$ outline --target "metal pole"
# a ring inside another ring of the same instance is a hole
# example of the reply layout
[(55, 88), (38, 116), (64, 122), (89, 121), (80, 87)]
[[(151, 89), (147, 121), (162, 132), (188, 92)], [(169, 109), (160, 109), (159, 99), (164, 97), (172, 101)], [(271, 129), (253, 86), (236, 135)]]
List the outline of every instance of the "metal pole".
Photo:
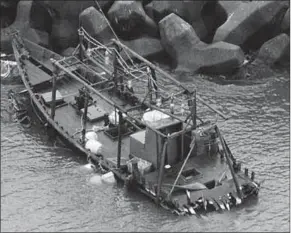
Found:
[[(185, 90), (189, 91), (188, 88), (181, 83), (175, 79), (170, 75), (161, 69), (157, 66), (156, 66), (138, 54), (123, 44), (121, 42), (114, 39), (111, 40), (116, 44), (125, 49), (135, 56), (137, 58), (145, 63), (149, 66), (165, 76), (166, 77), (172, 81)], [(228, 117), (226, 116), (218, 110), (215, 109), (205, 102), (201, 97), (197, 96), (197, 99), (203, 104), (218, 114), (225, 119), (228, 119)]]
[(52, 77), (52, 95), (51, 110), (51, 117), (54, 121), (55, 114), (56, 104), (56, 83), (57, 75), (55, 72)]
[(122, 123), (123, 119), (121, 118), (123, 118), (122, 113), (121, 111), (118, 111), (119, 120), (118, 131), (118, 147), (117, 162), (117, 168), (120, 168), (121, 156), (121, 147), (122, 131)]
[(83, 120), (82, 138), (83, 145), (84, 143), (85, 145), (85, 136), (86, 132), (87, 116), (88, 106), (89, 98), (89, 94), (87, 89), (85, 89), (85, 101), (84, 105)]
[(189, 151), (187, 156), (179, 172), (173, 185), (168, 195), (168, 199), (169, 198), (173, 191), (180, 176), (190, 156), (195, 146), (195, 137), (194, 137), (190, 145), (191, 145), (191, 147), (190, 151)]
[(158, 180), (157, 192), (156, 201), (158, 204), (160, 195), (161, 190), (162, 180), (164, 172), (165, 161), (166, 153), (166, 152), (168, 141), (165, 141), (164, 146), (163, 144), (163, 149), (161, 157), (159, 173)]
[(152, 103), (152, 85), (151, 74), (149, 68), (147, 68), (148, 70), (147, 74), (148, 76), (148, 91), (149, 95), (150, 103)]
[(84, 33), (80, 28), (78, 31), (79, 36), (79, 40), (80, 48), (79, 46), (80, 51), (79, 49), (80, 53), (80, 60), (83, 61), (84, 59), (84, 54), (83, 45)]
[(152, 77), (154, 81), (153, 83), (153, 87), (155, 91), (156, 98), (157, 100), (159, 96), (158, 91), (157, 83), (157, 79), (155, 71), (151, 66), (150, 68)]
[(90, 56), (88, 56), (85, 52), (85, 57), (88, 59), (97, 66), (104, 70), (107, 74), (111, 75), (111, 72), (104, 66), (100, 64), (94, 59)]
[(226, 147), (223, 139), (218, 128), (219, 127), (216, 127), (216, 131), (220, 139), (223, 149), (224, 150), (226, 159), (230, 170), (236, 187), (237, 193), (240, 199), (241, 197), (242, 199), (242, 194), (239, 183), (234, 171), (233, 167), (231, 163), (231, 161), (229, 157), (228, 151)]
[[(88, 84), (69, 70), (59, 64), (59, 62), (55, 60), (52, 60), (52, 62), (55, 66), (59, 68), (76, 80), (82, 84), (109, 104), (118, 109), (124, 113), (126, 113), (127, 112), (114, 102), (103, 95), (97, 90)], [(132, 119), (137, 123), (143, 125), (145, 125), (152, 130), (163, 137), (167, 137), (168, 136), (164, 134), (152, 127), (146, 124), (137, 118), (134, 118), (134, 119), (130, 116), (128, 114), (128, 117)], [(131, 120), (130, 122), (128, 118), (127, 121), (131, 123), (134, 127), (135, 125)], [(153, 105), (148, 105), (151, 106)]]
[(184, 157), (184, 134), (186, 133), (182, 132), (181, 137), (181, 156), (180, 157), (182, 161)]
[(192, 120), (194, 129), (196, 129), (197, 124), (196, 117), (197, 113), (196, 100), (196, 91), (195, 89), (193, 95), (194, 97), (192, 103)]
[(113, 78), (116, 89), (117, 87), (117, 68), (118, 62), (117, 53), (119, 49), (118, 45), (116, 43), (114, 47), (115, 49), (114, 48), (113, 61), (113, 67), (114, 69), (113, 74)]

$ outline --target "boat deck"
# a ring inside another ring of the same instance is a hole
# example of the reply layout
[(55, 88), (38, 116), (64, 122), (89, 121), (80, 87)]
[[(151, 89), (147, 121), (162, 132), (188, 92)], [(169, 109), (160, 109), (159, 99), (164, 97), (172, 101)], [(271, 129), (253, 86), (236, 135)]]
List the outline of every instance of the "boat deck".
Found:
[[(57, 105), (55, 111), (55, 116), (54, 120), (69, 137), (72, 138), (81, 146), (82, 112), (75, 107), (75, 96), (79, 96), (79, 90), (85, 85), (77, 80), (73, 79), (62, 71), (57, 78), (57, 91), (63, 96), (63, 102)], [(194, 171), (192, 176), (181, 175), (177, 183), (180, 186), (189, 184), (198, 183), (205, 185), (212, 182), (216, 183), (224, 171), (229, 178), (231, 177), (227, 163), (221, 159), (219, 154), (212, 156), (206, 154), (190, 157), (183, 171)], [(103, 130), (98, 133), (98, 141), (103, 144), (102, 151), (103, 156), (108, 168), (115, 168), (117, 164), (117, 160), (118, 142), (107, 135)], [(215, 187), (197, 191), (190, 191), (191, 200), (196, 200), (203, 195), (203, 197), (217, 199), (229, 192), (236, 193), (236, 188), (232, 179), (229, 179), (220, 186), (214, 185)], [(34, 65), (30, 60), (25, 60), (25, 68), (28, 74), (31, 86), (40, 85), (47, 82), (51, 83), (52, 76), (46, 72), (39, 66)], [(164, 198), (168, 195), (182, 166), (183, 160), (171, 167), (168, 171), (166, 170), (163, 176), (163, 184), (161, 188), (161, 194)], [(99, 108), (102, 113), (110, 114), (115, 111), (115, 107), (103, 99), (95, 93), (89, 93), (94, 101), (88, 106)], [(144, 175), (145, 184), (145, 188), (154, 191), (158, 184), (159, 169), (155, 169), (154, 171)], [(108, 99), (125, 110), (132, 108), (133, 106), (118, 97), (101, 88), (97, 89)], [(129, 159), (130, 151), (130, 137), (125, 135), (122, 139), (121, 152), (121, 165), (124, 166)], [(181, 205), (188, 203), (185, 190), (175, 190), (171, 196)], [(86, 131), (92, 130), (93, 126), (104, 126), (104, 119), (99, 119), (93, 121), (87, 120)], [(45, 87), (39, 88), (36, 94), (41, 95), (52, 91), (52, 84)], [(238, 177), (239, 182), (243, 184), (250, 181), (250, 178), (246, 177), (241, 173)], [(92, 66), (93, 70), (101, 75), (102, 70)], [(75, 72), (80, 67), (76, 66), (72, 66), (71, 72)], [(46, 111), (50, 115), (50, 105), (46, 105)], [(141, 119), (141, 111), (134, 116)], [(96, 82), (100, 82), (100, 78)], [(104, 77), (105, 80), (109, 77)]]
[[(76, 81), (71, 79), (65, 75), (62, 75), (57, 78), (57, 91), (59, 91), (63, 97), (64, 102), (58, 105), (57, 106), (55, 112), (55, 122), (66, 132), (77, 140), (81, 140), (82, 118), (82, 113), (74, 106), (75, 102), (74, 98), (78, 93), (79, 89), (84, 85)], [(117, 140), (114, 140), (109, 137), (102, 131), (98, 133), (98, 140), (103, 144), (102, 153), (105, 159), (113, 160), (113, 166), (116, 166), (117, 145), (118, 146)], [(30, 62), (26, 60), (26, 68), (32, 85), (39, 84), (46, 82), (52, 78), (51, 76)], [(113, 106), (110, 105), (94, 93), (91, 93), (91, 96), (96, 104), (90, 105), (100, 109), (99, 105), (103, 107), (101, 110), (108, 114), (108, 115), (115, 110)], [(123, 165), (129, 158), (129, 136), (122, 137), (121, 159)], [(111, 96), (107, 93), (104, 93), (110, 100), (115, 102), (117, 105), (122, 106), (126, 109), (133, 107), (116, 97)], [(98, 120), (92, 121), (87, 120), (86, 126), (86, 130), (92, 130), (92, 126), (104, 126), (104, 120)], [(51, 84), (46, 87), (41, 89), (36, 93), (40, 95), (51, 91), (52, 89)], [(50, 105), (46, 105), (46, 109), (49, 114), (51, 113)]]

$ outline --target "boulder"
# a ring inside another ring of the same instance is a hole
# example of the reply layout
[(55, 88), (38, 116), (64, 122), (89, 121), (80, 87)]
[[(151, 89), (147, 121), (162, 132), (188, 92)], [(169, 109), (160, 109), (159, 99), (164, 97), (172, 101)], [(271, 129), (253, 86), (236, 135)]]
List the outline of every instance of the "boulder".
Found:
[[(95, 2), (94, 0), (81, 0), (83, 1), (75, 0), (69, 0), (71, 1), (63, 0), (54, 1), (50, 0), (46, 0), (42, 2), (53, 14), (55, 19), (60, 19), (73, 20), (78, 19), (79, 16), (82, 11), (91, 6), (98, 7)], [(103, 1), (97, 0), (98, 3), (104, 12), (108, 12), (107, 11), (112, 4), (114, 0), (101, 0)]]
[(23, 33), (23, 37), (24, 37), (29, 40), (37, 44), (47, 48), (49, 47), (49, 34), (46, 32), (31, 28), (30, 28)]
[(111, 8), (109, 9), (108, 13), (108, 17), (113, 27), (122, 39), (129, 40), (140, 37), (140, 35), (145, 34), (152, 36), (158, 36), (158, 29), (157, 25), (145, 12), (143, 8), (142, 2), (138, 1), (115, 1)]
[[(123, 43), (141, 56), (150, 60), (158, 59), (162, 57), (162, 56), (166, 56), (166, 53), (159, 39), (147, 37), (143, 37), (134, 40), (128, 41), (124, 41)], [(122, 56), (126, 59), (128, 58), (127, 55), (122, 52)]]
[(148, 3), (148, 4), (144, 6), (144, 9), (147, 15), (153, 20), (155, 20), (154, 15), (153, 6), (153, 2), (152, 2)]
[(152, 1), (154, 14), (154, 15), (157, 22), (158, 22), (169, 14), (174, 13), (190, 24), (194, 21), (201, 19), (200, 14), (202, 9), (206, 3), (208, 1), (195, 1), (187, 0), (181, 1), (177, 0), (175, 1), (167, 0), (163, 1), (156, 0)]
[(257, 57), (254, 63), (260, 63), (260, 61), (264, 61), (262, 62), (266, 64), (269, 65), (277, 64), (283, 61), (291, 55), (289, 55), (290, 49), (290, 40), (289, 36), (283, 33), (279, 35), (264, 43), (263, 45), (260, 49)]
[(1, 29), (9, 26), (14, 22), (16, 15), (16, 7), (15, 9), (13, 8), (8, 8), (4, 10), (3, 9), (2, 7), (1, 12), (1, 16), (0, 25)]
[(19, 1), (17, 7), (17, 12), (16, 17), (14, 21), (9, 27), (1, 28), (1, 51), (7, 53), (12, 53), (11, 36), (11, 32), (18, 30), (20, 34), (21, 35), (30, 28), (30, 17), (32, 2), (34, 1)]
[(154, 17), (156, 22), (158, 22), (169, 14), (174, 13), (179, 16), (184, 20), (192, 25), (196, 33), (199, 37), (200, 38), (204, 38), (207, 34), (207, 30), (201, 17), (201, 11), (206, 2), (207, 1), (193, 1), (189, 0), (181, 1), (174, 1), (170, 0), (166, 1), (154, 0), (152, 3), (152, 9)]
[(213, 41), (215, 42), (219, 41), (223, 41), (237, 45), (241, 46), (244, 49), (256, 49), (260, 47), (263, 43), (273, 37), (277, 30), (280, 24), (278, 25), (282, 19), (287, 9), (285, 2), (275, 1), (252, 1), (244, 4), (240, 4), (228, 18), (226, 22), (218, 28), (215, 34)]
[(44, 1), (33, 1), (31, 9), (30, 20), (30, 26), (35, 29), (37, 29), (41, 31), (45, 31), (50, 34), (52, 30), (53, 16), (52, 12), (49, 10), (43, 2)]
[(242, 4), (246, 4), (246, 2), (242, 1), (226, 1), (220, 0), (219, 2), (218, 0), (217, 7), (218, 7), (222, 9), (227, 16), (228, 17), (230, 17), (238, 7)]
[(61, 51), (69, 47), (73, 47), (77, 45), (79, 40), (78, 37), (78, 33), (77, 29), (74, 24), (70, 23), (72, 22), (68, 20), (54, 20), (52, 27), (52, 32), (50, 36), (51, 41), (52, 45), (54, 51), (59, 53)]
[(224, 73), (231, 72), (239, 67), (244, 62), (244, 55), (242, 51), (238, 46), (223, 42), (208, 45), (201, 41), (190, 24), (186, 22), (178, 16), (172, 13), (160, 21), (159, 25), (162, 45), (176, 63), (178, 70), (205, 71), (209, 73)]
[(19, 0), (1, 0), (0, 2), (1, 18), (0, 22), (1, 26), (1, 28), (7, 27), (13, 23), (15, 19), (16, 16), (17, 6)]
[(192, 19), (192, 18), (183, 1), (169, 1), (171, 0), (161, 1), (155, 0), (153, 1), (152, 2), (152, 7), (154, 15), (156, 22), (158, 22), (168, 15), (172, 13), (174, 13), (179, 16), (183, 19), (189, 23), (191, 23)]
[(94, 7), (90, 7), (86, 9), (80, 14), (79, 19), (80, 23), (89, 34), (96, 39), (102, 43), (107, 43), (111, 40), (110, 39), (114, 38), (114, 35), (109, 25), (109, 22), (107, 22), (105, 16), (98, 11)]
[(286, 32), (290, 33), (290, 9), (288, 9), (287, 12), (286, 12), (284, 17), (282, 21), (281, 28), (282, 32)]
[(0, 3), (0, 7), (2, 8), (6, 8), (5, 10), (8, 8), (12, 8), (16, 7), (19, 1), (20, 0), (2, 0)]
[(218, 27), (222, 25), (226, 20), (227, 18), (227, 14), (223, 8), (219, 5), (217, 1), (208, 1), (204, 6), (201, 12), (201, 16), (207, 31), (207, 36), (204, 37), (206, 38), (199, 38), (203, 41), (207, 43), (211, 43), (213, 39), (215, 33)]
[(136, 1), (141, 1), (143, 5), (144, 6), (152, 2), (152, 0), (138, 0)]

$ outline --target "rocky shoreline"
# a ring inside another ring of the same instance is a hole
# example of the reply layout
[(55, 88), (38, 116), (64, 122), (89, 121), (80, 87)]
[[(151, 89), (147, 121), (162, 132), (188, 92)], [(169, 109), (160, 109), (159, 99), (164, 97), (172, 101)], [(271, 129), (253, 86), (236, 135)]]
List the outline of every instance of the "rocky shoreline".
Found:
[[(193, 1), (188, 0), (180, 1), (139, 0), (133, 1), (102, 0), (96, 1), (66, 1), (62, 0), (56, 1), (32, 1), (2, 0), (1, 5), (1, 52), (12, 53), (10, 33), (15, 29), (19, 30), (21, 34), (34, 42), (51, 49), (63, 55), (69, 55), (78, 42), (77, 28), (81, 25), (95, 38), (105, 44), (115, 37), (108, 23), (108, 21), (121, 41), (141, 55), (151, 60), (165, 61), (171, 64), (172, 68), (178, 71), (182, 71), (215, 75), (240, 79), (255, 78), (261, 78), (268, 74), (267, 70), (279, 67), (285, 67), (289, 70), (290, 50), (290, 18), (289, 1), (215, 1), (211, 0), (205, 1)], [(99, 7), (103, 10), (107, 18), (100, 12)], [(263, 76), (259, 71), (264, 69)]]

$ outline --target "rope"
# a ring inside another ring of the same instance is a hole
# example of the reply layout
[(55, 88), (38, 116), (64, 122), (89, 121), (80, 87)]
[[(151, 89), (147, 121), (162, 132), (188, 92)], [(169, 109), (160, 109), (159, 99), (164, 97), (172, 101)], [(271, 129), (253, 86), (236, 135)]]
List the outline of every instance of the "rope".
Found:
[(187, 156), (179, 172), (173, 185), (168, 195), (168, 199), (172, 193), (179, 178), (189, 158), (195, 146), (195, 137), (194, 137), (190, 145), (191, 145), (191, 147), (190, 151), (189, 151)]

